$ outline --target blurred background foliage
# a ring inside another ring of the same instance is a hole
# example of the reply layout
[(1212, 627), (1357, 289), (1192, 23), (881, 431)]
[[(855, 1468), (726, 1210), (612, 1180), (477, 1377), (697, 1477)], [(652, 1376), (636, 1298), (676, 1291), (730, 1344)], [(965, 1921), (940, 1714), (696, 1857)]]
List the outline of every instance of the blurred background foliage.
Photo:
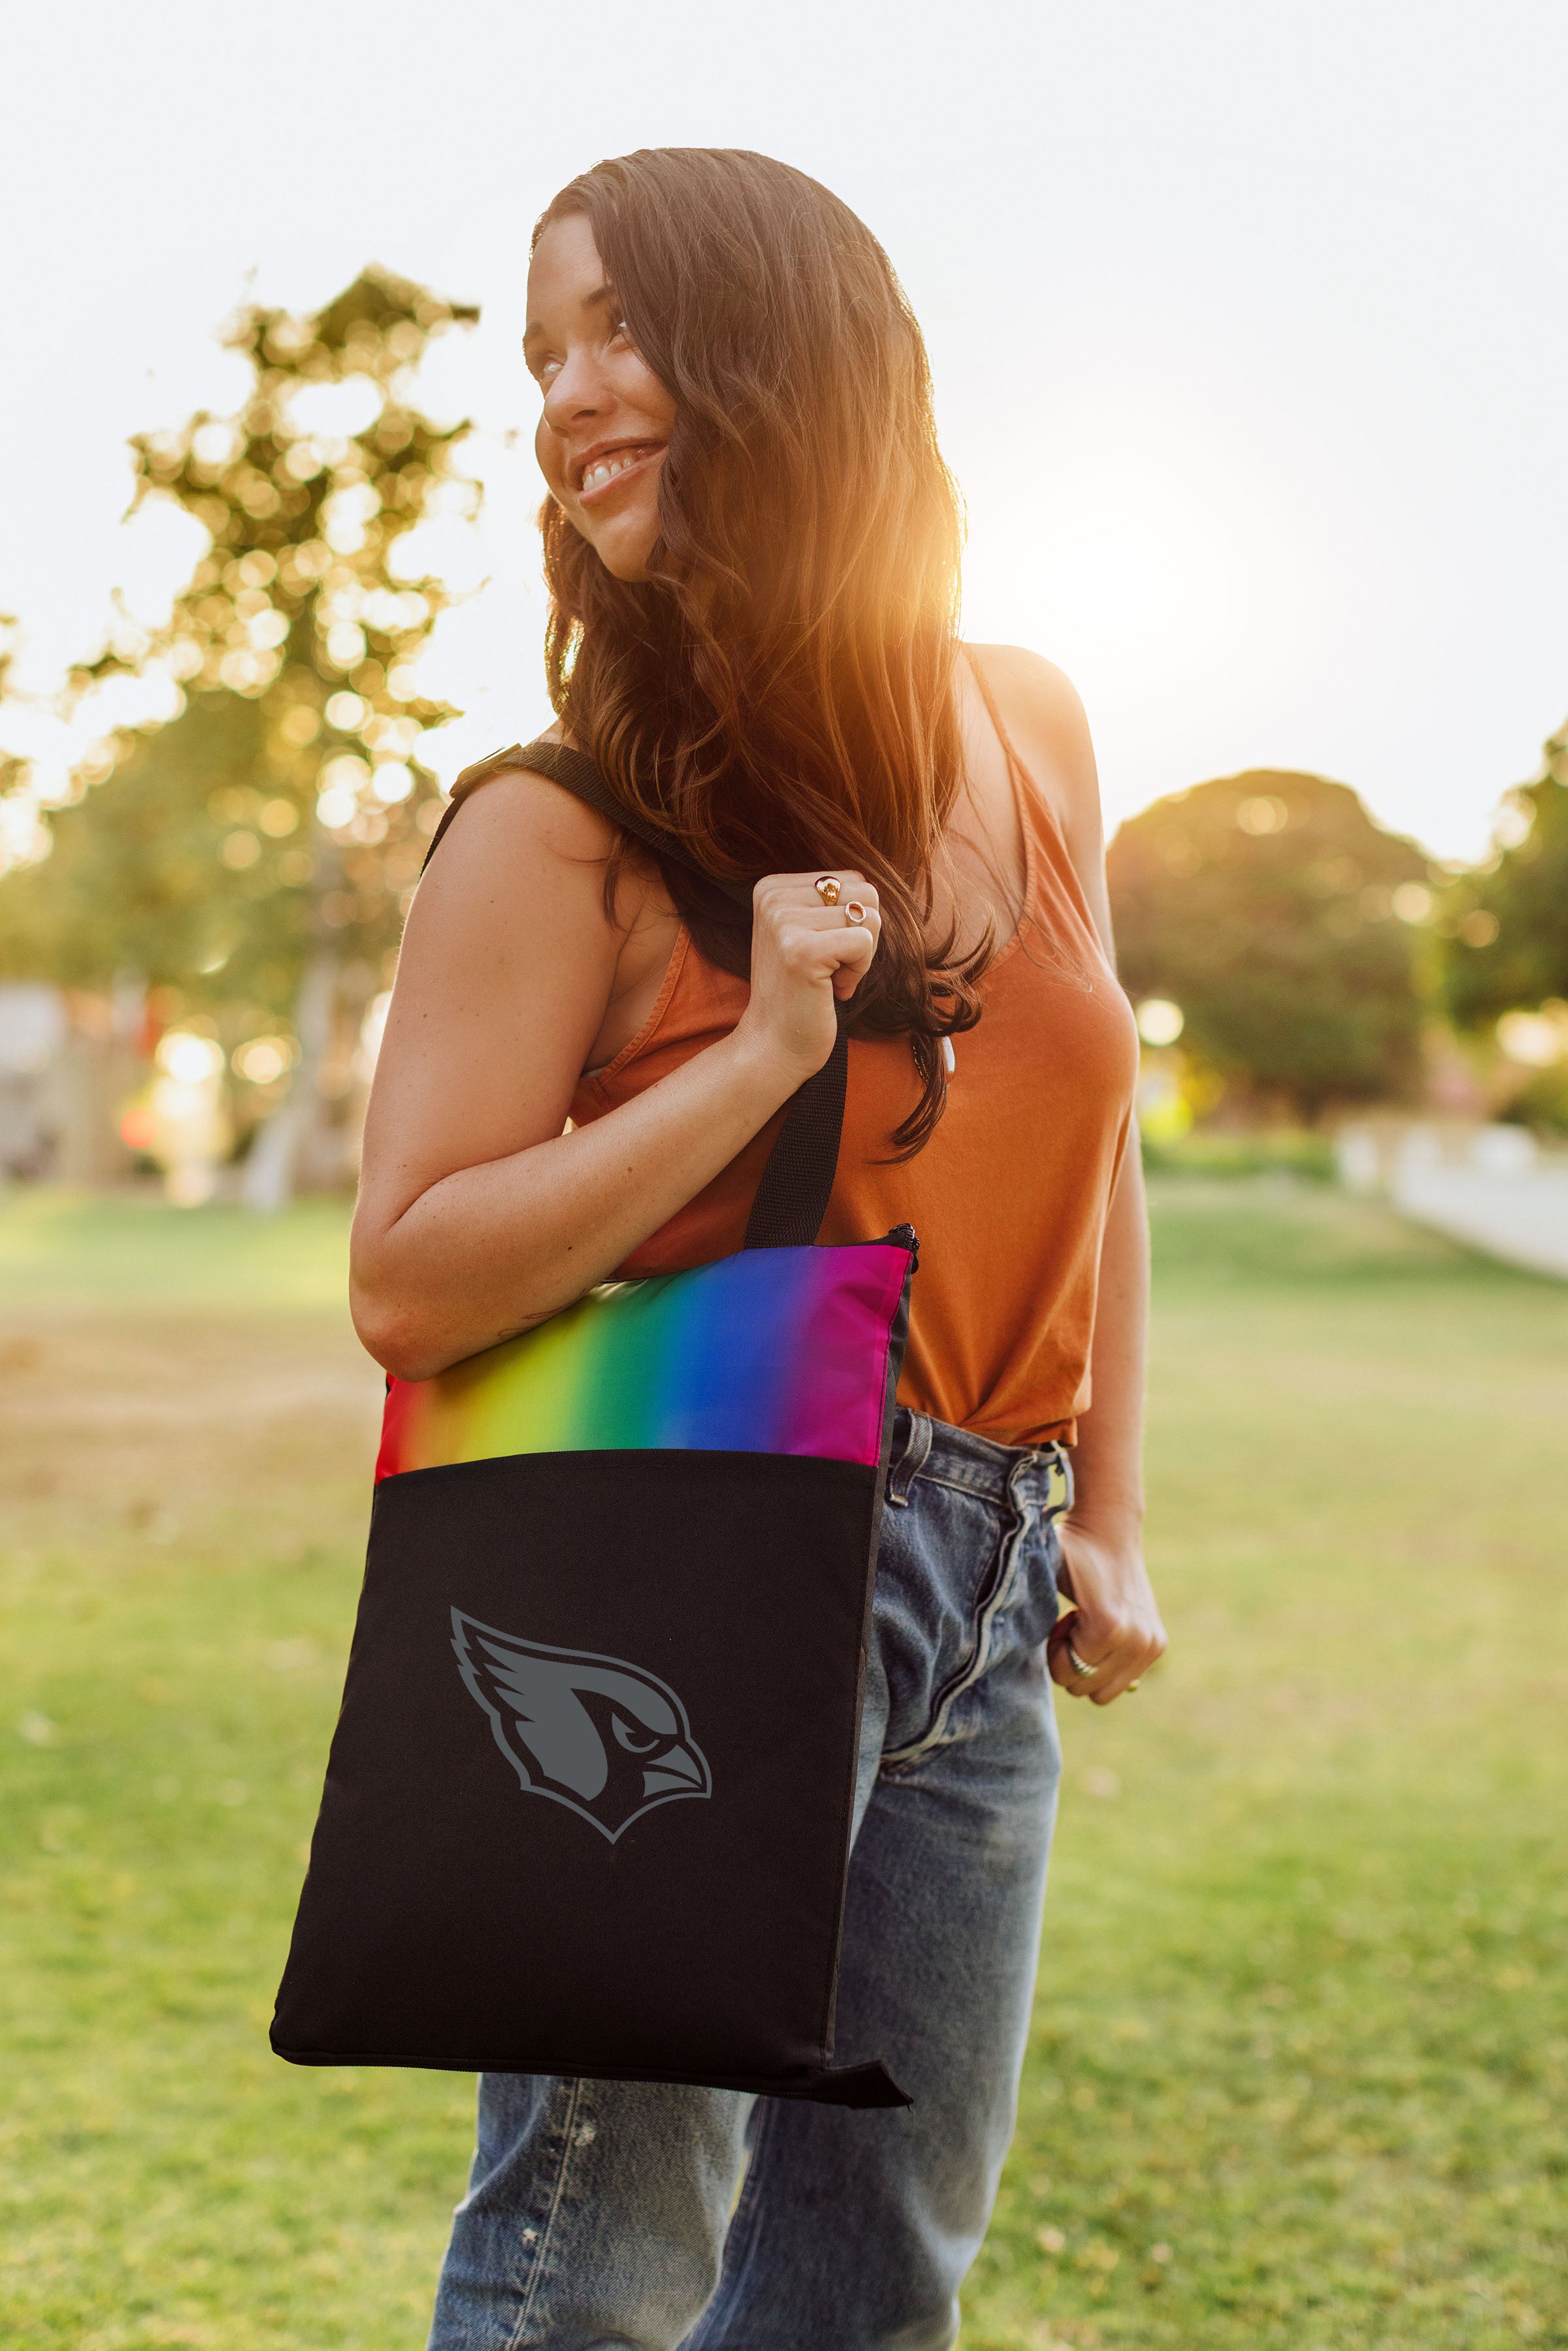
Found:
[(1155, 803), (1123, 826), (1110, 849), (1109, 870), (1122, 977), (1134, 998), (1171, 999), (1182, 1009), (1186, 1045), (1236, 1097), (1311, 1124), (1331, 1102), (1408, 1096), (1420, 1071), (1420, 1014), (1415, 929), (1433, 907), (1428, 861), (1415, 844), (1379, 830), (1351, 789), (1310, 775), (1260, 770), (1203, 785)]
[(1518, 1008), (1568, 996), (1568, 734), (1567, 729), (1547, 741), (1540, 777), (1508, 795), (1498, 827), (1499, 852), (1490, 865), (1462, 877), (1451, 893), (1449, 934), (1469, 952), (1449, 954), (1443, 967), (1447, 1001), (1457, 1020), (1473, 1027)]
[[(1547, 743), (1540, 777), (1503, 796), (1490, 855), (1474, 868), (1438, 865), (1416, 842), (1380, 829), (1350, 788), (1305, 773), (1255, 769), (1158, 800), (1121, 827), (1107, 855), (1121, 969), (1153, 1059), (1143, 1107), (1155, 1156), (1176, 1144), (1194, 1166), (1237, 1159), (1236, 1133), (1312, 1132), (1358, 1105), (1513, 1123), (1568, 1134), (1568, 737)], [(1205, 1152), (1188, 1134), (1194, 1123), (1218, 1125), (1230, 1139)], [(1260, 1144), (1242, 1155), (1250, 1167), (1278, 1160), (1279, 1147)]]
[(1529, 1072), (1508, 1105), (1508, 1115), (1546, 1131), (1568, 1134), (1568, 734), (1567, 728), (1546, 742), (1540, 776), (1506, 797), (1498, 824), (1499, 852), (1489, 864), (1457, 878), (1447, 895), (1443, 925), (1447, 944), (1441, 974), (1446, 1007), (1463, 1033), (1479, 1036), (1494, 1029), (1507, 1055)]
[(291, 1062), (307, 1063), (298, 1092), (328, 1104), (347, 1095), (332, 1069), (392, 969), (407, 898), (438, 817), (441, 792), (423, 756), (428, 733), (455, 714), (420, 693), (414, 665), (446, 596), (422, 561), (418, 527), (442, 515), (473, 515), (480, 493), (460, 468), (465, 425), (438, 426), (417, 405), (413, 380), (431, 340), (478, 314), (371, 266), (316, 316), (249, 308), (225, 338), (251, 363), (252, 391), (235, 418), (196, 413), (183, 427), (135, 438), (135, 507), (172, 500), (200, 526), (209, 543), (164, 626), (150, 632), (122, 613), (102, 654), (77, 674), (78, 695), (116, 672), (159, 670), (178, 684), (178, 716), (149, 729), (124, 729), (100, 745), (0, 889), (0, 976), (106, 993), (127, 973), (152, 990), (154, 1026), (196, 1023), (220, 1041), (246, 1095), (241, 1137), (281, 1098)]

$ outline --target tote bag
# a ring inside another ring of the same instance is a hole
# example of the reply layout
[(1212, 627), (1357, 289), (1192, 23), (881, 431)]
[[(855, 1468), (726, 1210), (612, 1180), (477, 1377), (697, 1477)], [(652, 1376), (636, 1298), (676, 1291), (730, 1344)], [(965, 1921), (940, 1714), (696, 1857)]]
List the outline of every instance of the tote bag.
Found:
[[(412, 2066), (681, 2082), (864, 2106), (908, 2104), (879, 2061), (834, 2067), (833, 2013), (875, 1561), (916, 1241), (907, 1226), (873, 1242), (816, 1247), (838, 1155), (848, 1061), (843, 1020), (831, 1061), (793, 1099), (767, 1165), (741, 1252), (687, 1273), (606, 1285), (530, 1332), (422, 1382), (389, 1381), (365, 1573), (339, 1719), (271, 2038), (277, 2054), (297, 2064)], [(497, 755), (459, 780), (468, 789), (504, 765), (545, 772), (646, 840), (581, 755), (545, 743)]]

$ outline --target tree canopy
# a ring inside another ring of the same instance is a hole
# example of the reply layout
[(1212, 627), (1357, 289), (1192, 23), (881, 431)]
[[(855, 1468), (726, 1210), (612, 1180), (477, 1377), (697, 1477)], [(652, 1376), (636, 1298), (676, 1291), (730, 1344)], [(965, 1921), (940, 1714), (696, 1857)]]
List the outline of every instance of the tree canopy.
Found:
[(1443, 908), (1442, 985), (1449, 1012), (1459, 1028), (1477, 1029), (1511, 1011), (1533, 1009), (1546, 1001), (1568, 998), (1568, 727), (1547, 742), (1539, 777), (1509, 795), (1500, 827), (1500, 846), (1492, 862), (1461, 877), (1453, 885)]
[(165, 987), (182, 1009), (218, 1011), (241, 1030), (287, 1023), (308, 958), (323, 948), (377, 970), (399, 935), (402, 899), (418, 872), (437, 797), (419, 752), (426, 730), (454, 714), (418, 692), (413, 667), (444, 598), (406, 534), (434, 515), (474, 512), (479, 493), (454, 464), (465, 426), (440, 427), (419, 411), (412, 378), (431, 338), (477, 314), (373, 266), (314, 317), (249, 307), (225, 339), (252, 363), (252, 391), (233, 420), (198, 413), (181, 428), (136, 437), (137, 503), (171, 498), (201, 524), (210, 542), (165, 627), (150, 635), (125, 622), (77, 683), (157, 664), (179, 683), (183, 707), (167, 725), (116, 737), (102, 778), (51, 818), (52, 854), (0, 880), (0, 971), (98, 987), (128, 968)]
[(1333, 1101), (1375, 1098), (1408, 1090), (1418, 1071), (1420, 1019), (1416, 969), (1418, 924), (1432, 905), (1427, 862), (1414, 843), (1378, 829), (1350, 788), (1308, 774), (1255, 769), (1161, 799), (1122, 826), (1108, 852), (1109, 877), (1122, 978), (1134, 998), (1168, 998), (1183, 1013), (1182, 1043), (1232, 1091), (1313, 1119)]

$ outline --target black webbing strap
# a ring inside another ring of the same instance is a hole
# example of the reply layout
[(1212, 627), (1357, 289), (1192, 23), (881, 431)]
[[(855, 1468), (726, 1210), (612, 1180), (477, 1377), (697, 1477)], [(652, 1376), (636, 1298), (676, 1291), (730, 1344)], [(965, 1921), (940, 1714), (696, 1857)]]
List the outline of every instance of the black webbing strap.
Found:
[(839, 1001), (837, 1036), (828, 1061), (795, 1093), (765, 1165), (746, 1230), (746, 1249), (808, 1245), (815, 1241), (829, 1203), (839, 1155), (847, 1091), (849, 1006)]
[[(827, 1061), (790, 1099), (784, 1122), (765, 1165), (743, 1243), (746, 1249), (809, 1245), (814, 1242), (827, 1207), (838, 1160), (846, 1096), (848, 1060), (848, 1005), (839, 1002), (837, 1039)], [(659, 854), (671, 859), (749, 909), (751, 892), (707, 874), (681, 847), (623, 808), (591, 758), (564, 745), (538, 741), (503, 749), (464, 770), (454, 784), (452, 800), (433, 838), (423, 863), (428, 864), (465, 799), (478, 786), (509, 768), (545, 775)]]

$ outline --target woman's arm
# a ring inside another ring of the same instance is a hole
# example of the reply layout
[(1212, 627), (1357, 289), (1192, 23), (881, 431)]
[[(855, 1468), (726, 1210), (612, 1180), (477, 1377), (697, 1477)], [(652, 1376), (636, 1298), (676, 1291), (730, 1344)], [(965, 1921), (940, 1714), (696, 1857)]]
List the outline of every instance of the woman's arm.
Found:
[[(1135, 1126), (1129, 1138), (1108, 1213), (1102, 1248), (1097, 1310), (1091, 1355), (1092, 1405), (1079, 1416), (1073, 1459), (1075, 1498), (1072, 1511), (1062, 1526), (1063, 1588), (1076, 1608), (1051, 1642), (1051, 1671), (1062, 1688), (1103, 1705), (1119, 1695), (1164, 1653), (1167, 1641), (1143, 1559), (1142, 1435), (1148, 1290), (1148, 1246), (1142, 1175)], [(1102, 1668), (1091, 1681), (1077, 1674), (1066, 1654), (1068, 1636), (1080, 1657)]]
[[(1104, 1705), (1120, 1695), (1164, 1652), (1167, 1642), (1143, 1558), (1142, 1437), (1148, 1293), (1147, 1226), (1135, 1122), (1129, 1132), (1103, 1237), (1096, 1316), (1091, 1352), (1091, 1405), (1079, 1418), (1073, 1458), (1075, 1505), (1061, 1527), (1064, 1591), (1076, 1606), (1050, 1639), (1051, 1671), (1064, 1690)], [(1009, 648), (987, 648), (986, 673), (1019, 751), (1051, 800), (1108, 960), (1114, 959), (1097, 774), (1087, 723), (1078, 696), (1062, 674), (1036, 656)], [(1091, 1679), (1076, 1674), (1067, 1654), (1069, 1639), (1081, 1658), (1101, 1668)]]
[(630, 922), (606, 915), (601, 886), (612, 827), (558, 787), (538, 777), (508, 775), (481, 787), (454, 823), (412, 907), (369, 1112), (351, 1252), (351, 1304), (357, 1330), (372, 1356), (401, 1377), (420, 1378), (532, 1325), (583, 1294), (716, 1176), (828, 1055), (835, 1034), (834, 994), (850, 995), (875, 952), (877, 893), (858, 876), (845, 876), (869, 910), (869, 927), (852, 927), (814, 893), (810, 876), (770, 876), (756, 888), (751, 1001), (735, 1031), (627, 1103), (570, 1134), (563, 1132), (570, 1100), (615, 993)]

